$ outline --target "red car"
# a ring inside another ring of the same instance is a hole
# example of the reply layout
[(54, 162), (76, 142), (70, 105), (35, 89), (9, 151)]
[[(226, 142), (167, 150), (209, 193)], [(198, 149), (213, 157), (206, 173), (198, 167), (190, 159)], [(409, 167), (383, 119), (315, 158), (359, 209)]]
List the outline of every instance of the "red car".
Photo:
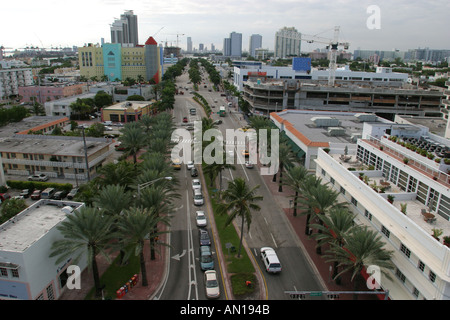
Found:
[(31, 194), (30, 198), (34, 200), (39, 200), (41, 197), (41, 190), (36, 190)]
[(188, 122), (188, 118), (186, 117), (183, 118), (183, 123), (187, 123)]

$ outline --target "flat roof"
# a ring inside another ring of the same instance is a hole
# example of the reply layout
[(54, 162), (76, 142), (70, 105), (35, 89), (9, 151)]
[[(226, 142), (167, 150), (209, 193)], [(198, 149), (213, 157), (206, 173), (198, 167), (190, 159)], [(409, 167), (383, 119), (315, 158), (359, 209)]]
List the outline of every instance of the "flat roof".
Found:
[(132, 109), (137, 110), (141, 108), (143, 108), (151, 104), (151, 102), (149, 101), (123, 101), (125, 102), (118, 103), (114, 105), (107, 107), (103, 108), (104, 111), (115, 110), (119, 110), (121, 111), (126, 110), (131, 108)]
[[(49, 154), (57, 156), (84, 156), (84, 143), (82, 137), (68, 137), (41, 135), (15, 135), (11, 137), (0, 137), (0, 152), (26, 153), (45, 154)], [(88, 155), (96, 152), (112, 143), (111, 140), (104, 138), (86, 138), (87, 151)]]
[(47, 233), (51, 229), (57, 225), (66, 218), (66, 213), (61, 209), (65, 206), (69, 206), (73, 209), (79, 208), (84, 203), (67, 201), (44, 200), (40, 200), (23, 211), (0, 226), (0, 251), (23, 252)]
[[(352, 139), (352, 135), (362, 134), (364, 122), (360, 122), (355, 116), (361, 113), (334, 112), (330, 112), (294, 110), (284, 110), (284, 111), (276, 113), (280, 118), (287, 121), (292, 124), (293, 127), (307, 139), (313, 142), (340, 143), (356, 143)], [(340, 120), (340, 126), (332, 125), (328, 127), (317, 127), (313, 121), (314, 118), (322, 118), (320, 117)], [(344, 134), (335, 136), (330, 134), (328, 131), (329, 128), (337, 128), (335, 127), (346, 130)]]
[(66, 118), (66, 116), (31, 116), (33, 117), (28, 117), (19, 122), (14, 122), (0, 128), (0, 137), (9, 137), (13, 136), (17, 132), (28, 131), (33, 128)]

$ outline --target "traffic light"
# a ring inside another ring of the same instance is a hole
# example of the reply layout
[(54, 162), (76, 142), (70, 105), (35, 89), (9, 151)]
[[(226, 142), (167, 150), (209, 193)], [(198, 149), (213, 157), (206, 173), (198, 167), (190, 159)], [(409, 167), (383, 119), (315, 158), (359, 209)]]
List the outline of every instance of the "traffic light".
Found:
[(302, 300), (305, 299), (306, 295), (304, 294), (290, 294), (290, 298), (293, 299), (298, 299)]
[(339, 294), (327, 294), (327, 297), (332, 300), (339, 299)]

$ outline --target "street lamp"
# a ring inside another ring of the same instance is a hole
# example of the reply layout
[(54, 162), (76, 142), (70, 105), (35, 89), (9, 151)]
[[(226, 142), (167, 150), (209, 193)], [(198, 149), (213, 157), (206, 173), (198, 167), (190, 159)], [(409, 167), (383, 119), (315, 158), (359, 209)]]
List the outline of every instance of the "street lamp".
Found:
[(84, 126), (79, 126), (76, 128), (81, 129), (82, 129), (82, 132), (84, 147), (85, 160), (87, 173), (88, 183), (90, 180), (90, 172), (88, 162), (87, 150), (85, 134), (85, 130)]
[(170, 176), (165, 176), (167, 177), (161, 177), (151, 181), (140, 184), (138, 184), (138, 198), (140, 198), (141, 190), (142, 189), (147, 187), (158, 181), (163, 179), (167, 180), (171, 180), (174, 178)]

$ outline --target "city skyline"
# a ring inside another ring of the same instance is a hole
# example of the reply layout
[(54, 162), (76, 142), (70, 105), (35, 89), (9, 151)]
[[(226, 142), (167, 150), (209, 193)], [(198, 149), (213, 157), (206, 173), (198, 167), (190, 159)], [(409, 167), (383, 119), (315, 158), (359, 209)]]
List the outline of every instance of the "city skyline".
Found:
[[(340, 41), (350, 42), (349, 52), (357, 49), (390, 50), (397, 49), (403, 51), (416, 48), (449, 49), (450, 45), (447, 24), (450, 4), (447, 0), (421, 1), (417, 0), (375, 1), (340, 0), (329, 2), (322, 0), (311, 0), (229, 1), (222, 3), (188, 0), (174, 0), (143, 2), (132, 0), (82, 0), (64, 10), (56, 2), (48, 0), (37, 2), (25, 0), (20, 2), (11, 2), (3, 5), (2, 10), (4, 17), (0, 23), (2, 34), (0, 44), (7, 48), (42, 47), (40, 48), (82, 46), (87, 43), (110, 42), (110, 25), (127, 10), (133, 10), (138, 17), (139, 44), (143, 44), (152, 35), (158, 43), (178, 44), (182, 49), (186, 49), (187, 37), (191, 37), (194, 48), (198, 48), (199, 43), (214, 44), (217, 50), (222, 50), (223, 42), (233, 31), (242, 34), (242, 50), (248, 51), (249, 38), (253, 34), (261, 34), (263, 48), (274, 50), (275, 32), (284, 27), (294, 27), (305, 36), (315, 35), (332, 40), (334, 26), (340, 26)], [(310, 44), (302, 40), (302, 51), (305, 52), (324, 47), (322, 43)], [(379, 16), (375, 16), (378, 12), (367, 10), (374, 6), (379, 9)], [(374, 22), (378, 23), (379, 29), (374, 29), (369, 25)]]

